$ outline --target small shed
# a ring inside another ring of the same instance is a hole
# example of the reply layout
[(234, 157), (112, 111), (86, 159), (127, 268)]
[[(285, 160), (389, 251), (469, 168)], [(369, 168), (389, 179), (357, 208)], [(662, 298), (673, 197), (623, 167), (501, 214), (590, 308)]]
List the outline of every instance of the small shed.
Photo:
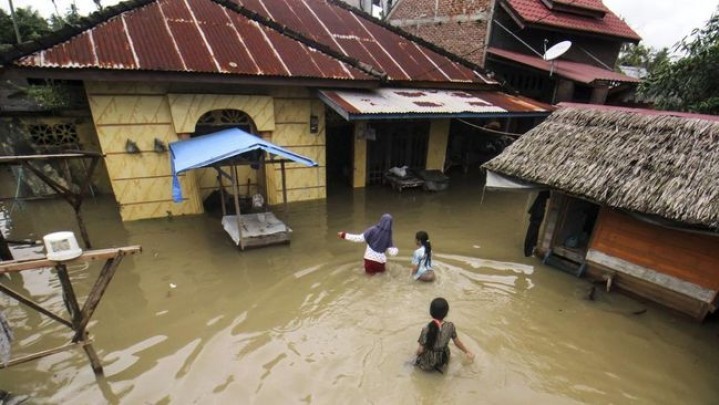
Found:
[(593, 278), (604, 280), (607, 284), (657, 302), (699, 319), (716, 310), (719, 290), (719, 117), (601, 106), (562, 104), (561, 108), (540, 125), (527, 133), (483, 167), (506, 180), (530, 183), (550, 190), (549, 202), (531, 217), (541, 223), (534, 252), (546, 261)]
[[(173, 179), (172, 185), (173, 199), (176, 203), (183, 201), (179, 178), (180, 174), (188, 170), (211, 167), (217, 171), (218, 188), (222, 197), (222, 225), (237, 246), (242, 249), (289, 242), (291, 229), (264, 206), (264, 197), (254, 205), (262, 211), (242, 213), (240, 206), (240, 188), (237, 170), (237, 165), (250, 165), (257, 168), (267, 164), (279, 164), (281, 168), (281, 178), (283, 201), (286, 209), (287, 204), (285, 164), (293, 162), (305, 166), (317, 166), (317, 162), (237, 128), (232, 128), (217, 132), (169, 144), (171, 168)], [(225, 179), (229, 180), (234, 205), (230, 211), (225, 204)]]

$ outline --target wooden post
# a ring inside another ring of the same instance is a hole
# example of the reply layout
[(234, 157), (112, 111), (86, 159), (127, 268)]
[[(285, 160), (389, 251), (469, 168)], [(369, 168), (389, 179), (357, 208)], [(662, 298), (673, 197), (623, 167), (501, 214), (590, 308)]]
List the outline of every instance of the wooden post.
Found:
[[(55, 268), (62, 287), (64, 300), (72, 321), (73, 327), (76, 331), (79, 329), (81, 320), (81, 311), (71, 281), (67, 272), (66, 264), (62, 263), (58, 263)], [(73, 337), (73, 342), (77, 342), (79, 339)]]
[(241, 215), (239, 203), (239, 189), (237, 181), (238, 177), (236, 164), (232, 163), (232, 177), (234, 196), (234, 202), (236, 213), (236, 220), (238, 232), (239, 245), (242, 251), (244, 249), (244, 244), (242, 236), (242, 230)]
[(24, 304), (42, 314), (47, 316), (52, 319), (69, 327), (73, 327), (72, 323), (68, 321), (48, 310), (36, 303), (13, 290), (7, 287), (0, 284), (0, 291), (12, 298), (23, 304)]
[(19, 364), (73, 348), (81, 344), (89, 359), (94, 372), (100, 376), (103, 372), (102, 364), (93, 347), (89, 334), (85, 329), (124, 256), (141, 251), (141, 246), (131, 246), (127, 247), (90, 251), (85, 252), (73, 261), (107, 259), (81, 310), (65, 263), (58, 263), (49, 259), (27, 260), (17, 260), (0, 263), (0, 275), (2, 274), (45, 267), (54, 266), (61, 284), (65, 303), (72, 320), (68, 321), (18, 293), (0, 284), (0, 291), (44, 315), (71, 328), (75, 333), (70, 343), (56, 348), (35, 353), (19, 358), (15, 358), (4, 364), (0, 364), (1, 369), (12, 365)]
[(8, 244), (1, 231), (0, 232), (0, 260), (13, 260), (13, 257)]
[(281, 159), (280, 163), (281, 167), (281, 175), (282, 187), (283, 201), (285, 213), (289, 212), (288, 211), (287, 189), (286, 180), (285, 161)]
[(227, 215), (227, 211), (225, 201), (225, 195), (223, 182), (222, 178), (222, 174), (219, 168), (215, 166), (215, 168), (218, 172), (217, 177), (219, 188), (221, 201), (221, 205), (222, 215), (223, 217)]

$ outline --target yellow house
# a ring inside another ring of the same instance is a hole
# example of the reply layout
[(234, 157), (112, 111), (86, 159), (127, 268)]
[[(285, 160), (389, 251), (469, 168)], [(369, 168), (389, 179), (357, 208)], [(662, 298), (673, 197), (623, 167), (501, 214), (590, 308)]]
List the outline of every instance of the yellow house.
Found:
[[(545, 117), (549, 112), (548, 106), (498, 92), (500, 86), (475, 65), (435, 47), (339, 2), (315, 2), (310, 10), (305, 2), (267, 1), (251, 5), (227, 0), (132, 0), (91, 15), (79, 28), (68, 27), (41, 41), (23, 44), (3, 55), (4, 78), (82, 85), (92, 125), (86, 126), (90, 141), (101, 148), (110, 185), (125, 220), (203, 213), (203, 200), (218, 184), (213, 170), (185, 173), (181, 180), (185, 198), (180, 204), (172, 202), (170, 165), (167, 150), (168, 143), (236, 126), (320, 163), (317, 168), (288, 164), (286, 184), (288, 202), (326, 198), (328, 172), (338, 168), (328, 164), (327, 115), (340, 116), (349, 123), (350, 144), (344, 146), (348, 154), (353, 187), (364, 187), (370, 179), (368, 148), (377, 137), (390, 139), (382, 130), (412, 120), (427, 134), (421, 141), (419, 165), (429, 169), (443, 169), (450, 119), (473, 117), (499, 118), (520, 117)], [(271, 206), (282, 200), (282, 180), (273, 165), (261, 170), (245, 167), (239, 175), (242, 194), (262, 193)], [(387, 89), (408, 99), (406, 104), (387, 97)], [(367, 99), (389, 103), (378, 106)]]

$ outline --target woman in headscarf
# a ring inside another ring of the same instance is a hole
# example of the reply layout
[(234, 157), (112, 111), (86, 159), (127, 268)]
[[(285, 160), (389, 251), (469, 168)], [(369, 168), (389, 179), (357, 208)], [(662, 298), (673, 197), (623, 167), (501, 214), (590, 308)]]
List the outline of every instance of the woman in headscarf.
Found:
[(367, 229), (361, 234), (352, 234), (344, 232), (338, 232), (339, 238), (354, 242), (365, 242), (367, 245), (364, 256), (364, 265), (365, 271), (370, 274), (380, 273), (385, 271), (385, 264), (387, 260), (385, 253), (394, 256), (398, 254), (398, 249), (394, 246), (392, 238), (392, 215), (385, 213), (380, 219), (379, 223)]

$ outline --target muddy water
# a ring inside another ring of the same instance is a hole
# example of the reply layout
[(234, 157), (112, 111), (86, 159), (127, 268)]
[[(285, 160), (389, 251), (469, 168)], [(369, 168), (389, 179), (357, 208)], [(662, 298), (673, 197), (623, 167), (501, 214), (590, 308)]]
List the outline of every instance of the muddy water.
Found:
[[(121, 223), (113, 202), (106, 199), (89, 200), (85, 209), (90, 234), (97, 247), (142, 244), (143, 254), (125, 259), (89, 327), (105, 369), (105, 377), (96, 379), (82, 350), (69, 351), (0, 371), (0, 389), (30, 396), (32, 403), (137, 403), (378, 404), (574, 403), (709, 404), (719, 399), (719, 328), (716, 322), (699, 325), (661, 309), (614, 293), (598, 292), (594, 302), (584, 299), (590, 283), (521, 256), (527, 198), (521, 194), (482, 193), (478, 183), (458, 176), (448, 191), (439, 194), (405, 189), (401, 194), (382, 188), (334, 193), (326, 201), (292, 204), (286, 221), (294, 229), (291, 245), (241, 252), (233, 248), (216, 219), (202, 216)], [(437, 295), (449, 299), (450, 315), (466, 345), (477, 354), (474, 362), (468, 362), (456, 348), (445, 376), (417, 371), (410, 365), (421, 327), (428, 321), (428, 304)], [(336, 239), (337, 230), (360, 232), (386, 212), (393, 213), (399, 256), (391, 259), (387, 274), (365, 277), (361, 263), (363, 246)], [(15, 355), (60, 345), (71, 336), (61, 325), (28, 311), (7, 297), (0, 296), (0, 303), (16, 334)], [(11, 236), (22, 239), (74, 226), (70, 209), (62, 202), (34, 202), (12, 208)], [(64, 310), (57, 280), (48, 269), (24, 272), (2, 281), (60, 313)], [(427, 229), (433, 242), (438, 281), (429, 285), (413, 282), (407, 273), (415, 231)], [(89, 290), (99, 267), (76, 265), (69, 270), (81, 296)], [(641, 316), (631, 312), (647, 309)]]

